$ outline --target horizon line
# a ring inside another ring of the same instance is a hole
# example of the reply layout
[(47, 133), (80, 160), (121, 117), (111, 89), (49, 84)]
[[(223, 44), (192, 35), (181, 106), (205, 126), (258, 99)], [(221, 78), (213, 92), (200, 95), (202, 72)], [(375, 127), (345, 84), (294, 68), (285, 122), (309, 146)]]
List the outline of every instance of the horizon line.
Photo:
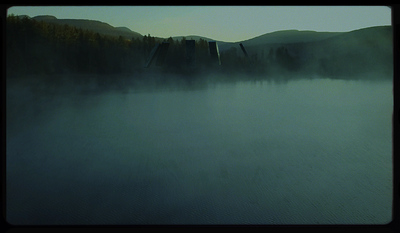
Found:
[[(162, 36), (157, 36), (153, 35), (152, 37), (163, 39), (165, 39), (177, 37), (198, 37), (210, 39), (218, 42), (231, 43), (237, 43), (253, 39), (267, 34), (286, 31), (312, 32), (321, 33), (346, 33), (364, 29), (376, 27), (381, 27), (392, 26), (392, 24), (389, 24), (385, 25), (378, 25), (365, 27), (351, 30), (347, 31), (317, 31), (309, 29), (298, 29), (294, 28), (288, 29), (282, 29), (274, 31), (266, 32), (250, 38), (244, 40), (234, 41), (225, 41), (212, 38), (212, 37), (197, 35), (189, 34), (191, 35), (184, 35), (166, 36), (168, 37)], [(84, 20), (95, 21), (108, 24), (109, 25), (114, 28), (119, 28), (124, 27), (135, 33), (139, 34), (143, 37), (151, 33), (148, 33), (142, 34), (138, 32), (131, 29), (130, 27), (126, 26), (114, 26), (108, 23), (109, 22), (102, 21), (98, 19), (78, 18), (57, 18), (56, 16), (47, 14), (31, 16), (27, 15), (17, 15), (12, 13), (10, 14), (7, 13), (7, 17), (12, 15), (20, 17), (23, 16), (27, 17), (31, 19), (42, 16), (50, 16), (55, 18), (58, 20)]]

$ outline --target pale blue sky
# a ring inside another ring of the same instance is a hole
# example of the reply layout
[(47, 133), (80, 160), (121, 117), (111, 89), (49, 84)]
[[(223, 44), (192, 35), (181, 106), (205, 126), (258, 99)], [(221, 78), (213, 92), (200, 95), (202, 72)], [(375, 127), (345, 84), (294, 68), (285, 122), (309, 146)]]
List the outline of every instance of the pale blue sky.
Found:
[(257, 6), (106, 6), (100, 7), (88, 6), (66, 7), (59, 6), (55, 7), (41, 7), (13, 7), (8, 10), (8, 14), (35, 16), (40, 15), (52, 15), (58, 18), (89, 19), (102, 21), (114, 26), (124, 26), (143, 35), (150, 33), (152, 36), (163, 37), (186, 35), (199, 35), (218, 40), (233, 42), (244, 40), (266, 33), (281, 30), (295, 29), (302, 30), (327, 31), (341, 32), (354, 30), (367, 27), (383, 25), (391, 25), (391, 8), (383, 6)]

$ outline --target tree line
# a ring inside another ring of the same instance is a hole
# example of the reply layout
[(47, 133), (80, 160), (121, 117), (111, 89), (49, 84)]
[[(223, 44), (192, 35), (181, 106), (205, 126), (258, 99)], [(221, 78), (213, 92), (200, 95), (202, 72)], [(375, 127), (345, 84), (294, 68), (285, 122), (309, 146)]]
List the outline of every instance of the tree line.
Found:
[[(7, 77), (15, 77), (33, 74), (38, 75), (69, 74), (139, 74), (145, 71), (144, 65), (156, 43), (169, 42), (168, 51), (163, 66), (159, 67), (154, 65), (147, 69), (164, 73), (181, 74), (193, 74), (205, 72), (219, 72), (225, 74), (247, 73), (265, 75), (288, 72), (303, 73), (315, 73), (325, 75), (346, 75), (363, 71), (376, 70), (380, 64), (389, 64), (385, 69), (390, 71), (390, 54), (374, 50), (362, 44), (358, 47), (345, 48), (335, 53), (329, 54), (321, 58), (312, 56), (306, 59), (301, 54), (313, 48), (302, 44), (282, 45), (267, 47), (248, 48), (249, 57), (245, 57), (239, 46), (235, 46), (220, 52), (221, 65), (217, 65), (211, 58), (207, 41), (203, 39), (196, 40), (195, 45), (195, 69), (189, 69), (185, 63), (186, 49), (186, 40), (191, 38), (183, 38), (179, 40), (171, 38), (165, 39), (157, 38), (149, 34), (139, 38), (128, 38), (100, 34), (96, 32), (67, 25), (61, 25), (19, 16), (9, 15), (6, 22), (6, 63)], [(369, 56), (364, 56), (364, 54), (379, 54), (386, 59), (371, 63)], [(329, 43), (325, 47), (329, 48)]]
[[(140, 72), (144, 71), (144, 64), (154, 46), (163, 41), (148, 34), (140, 38), (127, 39), (121, 36), (117, 37), (102, 35), (96, 32), (82, 29), (67, 25), (59, 25), (24, 17), (9, 15), (7, 19), (6, 35), (7, 41), (7, 48), (6, 61), (8, 75), (77, 73), (90, 74), (112, 74)], [(195, 43), (196, 53), (196, 71), (217, 69), (222, 72), (252, 71), (265, 72), (269, 61), (277, 62), (284, 67), (294, 69), (289, 65), (291, 57), (284, 48), (277, 49), (274, 55), (269, 54), (271, 60), (258, 59), (256, 54), (249, 58), (241, 56), (235, 47), (220, 53), (221, 66), (216, 66), (210, 59), (207, 40), (199, 39)], [(169, 42), (169, 47), (162, 71), (179, 73), (185, 70), (185, 36), (180, 40), (175, 40), (171, 37), (164, 41)]]
[(142, 40), (132, 38), (130, 41), (122, 37), (116, 37), (101, 35), (95, 32), (74, 27), (67, 25), (58, 25), (49, 23), (42, 21), (38, 21), (25, 17), (20, 17), (11, 15), (7, 17), (7, 26), (6, 30), (7, 40), (7, 72), (10, 74), (42, 74), (65, 73), (112, 73), (131, 72), (141, 67), (143, 59), (151, 48), (156, 42), (153, 36), (144, 36)]

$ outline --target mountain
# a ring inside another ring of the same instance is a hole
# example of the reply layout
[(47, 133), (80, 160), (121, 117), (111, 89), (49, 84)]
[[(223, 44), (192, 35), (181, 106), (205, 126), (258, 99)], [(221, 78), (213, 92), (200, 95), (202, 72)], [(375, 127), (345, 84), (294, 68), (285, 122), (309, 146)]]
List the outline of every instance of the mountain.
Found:
[(133, 31), (126, 27), (116, 27), (114, 28), (120, 31), (124, 31), (127, 32), (132, 33)]
[(122, 36), (128, 39), (137, 38), (141, 39), (143, 36), (140, 34), (129, 29), (125, 27), (114, 27), (106, 23), (99, 21), (95, 20), (77, 19), (57, 19), (56, 17), (49, 15), (41, 15), (43, 16), (38, 16), (31, 18), (37, 21), (44, 21), (50, 23), (59, 24), (64, 25), (65, 24), (79, 28), (94, 31), (98, 33), (103, 35), (116, 36)]
[(280, 60), (293, 70), (299, 69), (303, 70), (314, 71), (327, 75), (346, 75), (378, 72), (382, 71), (389, 75), (393, 70), (393, 59), (392, 26), (377, 26), (346, 32), (320, 32), (291, 30), (287, 31), (280, 31), (269, 33), (244, 41), (232, 43), (219, 42), (219, 51), (233, 53), (243, 57), (244, 55), (240, 48), (239, 43), (243, 44), (249, 56), (253, 58), (265, 61)]
[(242, 41), (236, 42), (219, 42), (219, 48), (221, 52), (233, 46), (239, 46), (239, 43), (242, 43), (246, 48), (252, 46), (259, 46), (267, 44), (281, 44), (296, 43), (313, 42), (323, 40), (335, 36), (342, 34), (342, 32), (321, 32), (311, 31), (289, 30), (284, 30), (280, 31), (277, 31), (260, 35), (256, 37)]
[(228, 43), (221, 42), (219, 45), (220, 52), (233, 47), (240, 48), (238, 43), (242, 43), (249, 53), (256, 53), (263, 50), (275, 49), (284, 46), (294, 55), (309, 54), (313, 54), (313, 56), (323, 57), (329, 54), (347, 53), (351, 51), (365, 47), (365, 49), (376, 50), (383, 50), (388, 53), (392, 48), (392, 30), (391, 26), (375, 26), (377, 27), (372, 27), (360, 29), (348, 32), (322, 32), (308, 31), (288, 30), (269, 33), (240, 42)]
[(188, 40), (195, 40), (197, 41), (201, 39), (208, 41), (213, 41), (213, 39), (201, 36), (195, 35), (186, 35), (188, 36), (173, 36), (172, 39), (176, 40), (180, 40), (178, 41), (182, 40), (183, 37), (187, 38), (185, 39)]
[[(342, 32), (322, 32), (310, 31), (288, 30), (281, 30), (283, 31), (278, 31), (261, 35), (253, 38), (242, 41), (236, 42), (227, 42), (216, 40), (218, 44), (220, 51), (223, 51), (233, 46), (239, 46), (239, 42), (246, 46), (245, 47), (262, 45), (265, 44), (283, 44), (292, 43), (309, 42), (313, 42), (323, 40), (335, 36), (342, 34)], [(187, 39), (192, 39), (196, 40), (203, 39), (209, 41), (214, 39), (196, 35), (189, 35), (187, 36), (177, 36), (171, 37), (175, 40), (180, 40), (184, 37)]]
[[(392, 54), (392, 26), (377, 26), (373, 27), (365, 28), (339, 34), (322, 40), (300, 43), (289, 43), (285, 45), (294, 54), (301, 57), (306, 54), (321, 58), (327, 57), (351, 55), (355, 54), (362, 55), (363, 59), (369, 58), (372, 59), (383, 54), (390, 55)], [(253, 49), (260, 49), (264, 46), (254, 46)], [(268, 44), (264, 44), (265, 47)]]
[(376, 26), (352, 31), (318, 42), (309, 44), (303, 48), (303, 52), (315, 57), (318, 58), (323, 66), (330, 66), (331, 72), (340, 73), (342, 70), (356, 72), (357, 70), (372, 71), (384, 70), (389, 72), (389, 73), (393, 71), (393, 53), (392, 30), (392, 26)]
[(268, 43), (292, 43), (307, 42), (311, 42), (323, 40), (334, 36), (342, 34), (341, 32), (322, 32), (310, 31), (288, 30), (281, 30), (283, 31), (278, 31), (261, 35), (241, 42), (242, 44), (246, 43), (246, 45), (251, 46)]

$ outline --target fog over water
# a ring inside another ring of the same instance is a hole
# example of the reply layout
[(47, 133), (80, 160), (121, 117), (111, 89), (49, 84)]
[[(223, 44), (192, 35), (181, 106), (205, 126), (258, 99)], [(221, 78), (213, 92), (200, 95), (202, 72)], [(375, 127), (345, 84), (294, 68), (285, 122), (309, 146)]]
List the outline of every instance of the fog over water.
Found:
[(36, 84), (7, 82), (6, 165), (7, 197), (6, 204), (7, 220), (13, 224), (382, 224), (391, 222), (392, 194), (392, 121), (393, 103), (392, 82), (390, 78), (382, 81), (344, 80), (316, 77), (312, 79), (296, 79), (280, 82), (269, 80), (226, 82), (206, 82), (171, 84), (156, 87), (148, 85), (96, 91), (96, 87), (83, 89), (77, 86), (50, 87)]

